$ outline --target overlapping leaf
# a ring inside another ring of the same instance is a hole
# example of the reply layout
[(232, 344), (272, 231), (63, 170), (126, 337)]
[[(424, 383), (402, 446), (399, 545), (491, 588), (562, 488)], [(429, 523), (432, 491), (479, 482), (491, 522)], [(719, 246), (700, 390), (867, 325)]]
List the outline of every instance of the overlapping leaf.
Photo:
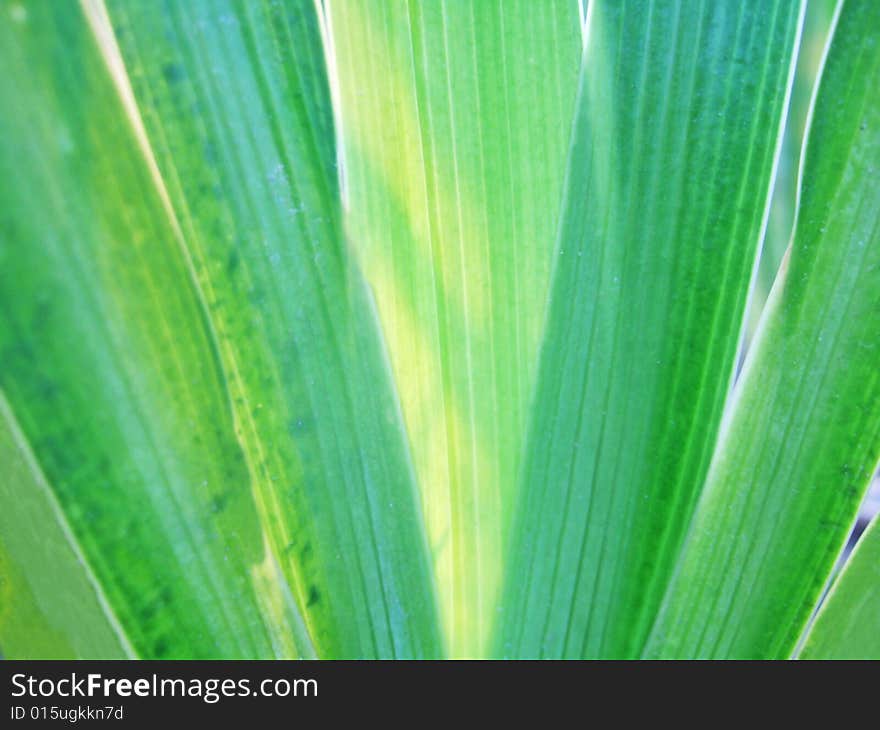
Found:
[(330, 99), (314, 3), (302, 0), (272, 5), (238, 2), (110, 2), (109, 8), (145, 126), (208, 309), (231, 394), (233, 411), (270, 543), (302, 609), (319, 652), (322, 656), (430, 656), (439, 650), (432, 588), (411, 468), (370, 299), (342, 237)]
[[(21, 436), (51, 488), (83, 553), (136, 652), (142, 656), (272, 656), (273, 638), (289, 632), (262, 614), (251, 571), (265, 559), (263, 540), (242, 455), (235, 438), (222, 379), (199, 302), (162, 205), (84, 15), (74, 3), (2, 3), (0, 98), (9, 101), (0, 122), (0, 379)], [(5, 490), (16, 494), (17, 512), (39, 502), (39, 482), (4, 472)], [(37, 634), (7, 634), (15, 628), (4, 626), (3, 642), (28, 657)], [(11, 571), (38, 570), (46, 564), (10, 550)], [(4, 521), (4, 543), (14, 545), (33, 524)]]
[(880, 6), (869, 0), (845, 0), (814, 104), (802, 175), (798, 216), (790, 249), (776, 283), (734, 397), (692, 529), (646, 652), (648, 656), (781, 658), (789, 656), (815, 604), (845, 540), (880, 453), (880, 229), (880, 132)]
[(876, 518), (861, 537), (841, 574), (837, 578), (807, 637), (800, 659), (880, 659), (880, 526), (880, 519)]
[(577, 3), (568, 0), (452, 2), (331, 2), (327, 2), (331, 51), (339, 81), (340, 122), (347, 201), (346, 227), (370, 281), (386, 336), (420, 486), (448, 641), (452, 655), (482, 655), (495, 619), (505, 540), (516, 493), (516, 481), (543, 317), (581, 54), (581, 31)]
[(122, 659), (133, 653), (92, 572), (78, 548), (60, 508), (24, 441), (4, 398), (0, 395), (0, 462), (3, 468), (0, 486), (0, 585), (0, 649), (6, 658), (55, 659), (93, 658), (98, 659)]
[(497, 650), (504, 656), (579, 657), (628, 657), (638, 654), (660, 601), (708, 465), (733, 369), (753, 264), (766, 221), (766, 209), (801, 11), (800, 3), (768, 0), (621, 2), (596, 0), (590, 3), (585, 54), (551, 297), (523, 474), (523, 496), (509, 561)]
[(396, 404), (369, 300), (341, 238), (330, 107), (315, 9), (308, 1), (267, 7), (246, 3), (117, 3), (110, 7), (134, 86), (130, 85), (102, 4), (88, 1), (84, 14), (77, 5), (4, 5), (14, 22), (4, 22), (2, 96), (16, 102), (2, 129), (2, 384), (27, 439), (131, 641), (143, 656), (267, 656), (317, 652), (323, 656), (424, 656), (439, 651), (433, 596), (415, 490)]
[[(729, 393), (756, 253), (763, 238), (804, 4), (782, 0), (592, 0), (585, 22), (577, 1), (109, 0), (0, 2), (0, 588), (0, 652), (7, 656), (279, 657), (565, 656), (788, 657), (818, 597), (879, 452), (880, 165), (880, 13), (869, 0), (846, 0), (817, 99), (795, 235), (737, 389)], [(877, 529), (871, 528), (813, 626), (803, 656), (873, 654)]]

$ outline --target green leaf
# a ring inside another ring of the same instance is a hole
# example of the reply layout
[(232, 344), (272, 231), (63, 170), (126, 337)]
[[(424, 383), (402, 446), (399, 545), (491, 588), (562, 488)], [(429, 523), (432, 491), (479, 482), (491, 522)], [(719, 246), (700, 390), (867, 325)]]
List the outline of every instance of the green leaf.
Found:
[(749, 304), (748, 338), (752, 336), (767, 297), (791, 238), (796, 205), (799, 164), (809, 109), (838, 0), (807, 0), (803, 28), (799, 44), (797, 62), (784, 138), (773, 188), (773, 196), (767, 230), (764, 240), (753, 294)]
[(376, 318), (364, 281), (343, 237), (331, 108), (315, 4), (309, 0), (263, 4), (233, 0), (137, 2), (112, 0), (108, 5), (141, 115), (210, 319), (258, 507), (272, 549), (300, 607), (319, 657), (432, 657), (440, 651), (434, 594), (413, 472)]
[(0, 94), (14, 112), (0, 120), (0, 302), (0, 380), (24, 433), (120, 621), (141, 656), (425, 656), (439, 652), (433, 594), (412, 474), (374, 318), (360, 278), (342, 243), (327, 89), (314, 6), (304, 1), (269, 7), (245, 3), (119, 3), (115, 20), (136, 83), (131, 87), (101, 2), (43, 4), (2, 6), (14, 20), (2, 24), (3, 73)]
[(346, 226), (372, 288), (387, 341), (421, 491), (448, 646), (453, 656), (483, 656), (495, 619), (505, 540), (516, 495), (516, 479), (542, 327), (582, 43), (577, 3), (486, 0), (479, 2), (331, 2), (327, 3), (332, 58), (339, 80), (338, 105), (346, 188)]
[(792, 242), (734, 395), (691, 532), (646, 651), (647, 656), (765, 658), (788, 657), (818, 599), (848, 533), (880, 453), (880, 297), (880, 177), (880, 5), (869, 0), (848, 0), (842, 5), (814, 104), (801, 181), (799, 208)]
[[(0, 98), (6, 111), (0, 118), (0, 384), (17, 421), (22, 448), (31, 451), (103, 593), (138, 655), (145, 657), (244, 657), (273, 655), (273, 637), (291, 632), (263, 618), (250, 573), (264, 558), (263, 538), (229, 413), (228, 400), (198, 299), (163, 207), (87, 23), (77, 3), (0, 4)], [(33, 562), (10, 542), (10, 571), (25, 575), (32, 586), (51, 579), (52, 573), (35, 574), (65, 556)], [(0, 645), (20, 639), (18, 653), (30, 656), (40, 635), (9, 636), (4, 625)], [(18, 492), (29, 485), (17, 480), (10, 485)], [(12, 603), (28, 599), (17, 591)]]
[(880, 526), (880, 519), (876, 518), (863, 534), (825, 600), (806, 639), (800, 658), (805, 659), (880, 659)]
[(4, 398), (0, 393), (0, 464), (4, 465), (0, 478), (0, 553), (0, 656), (11, 659), (121, 659), (132, 655), (132, 650), (76, 543), (53, 495), (27, 447)]
[(762, 0), (711, 2), (618, 2), (595, 0), (589, 6), (586, 47), (553, 284), (523, 473), (523, 495), (510, 556), (497, 649), (504, 656), (557, 657), (633, 657), (639, 652), (662, 596), (706, 471), (731, 378), (756, 250), (766, 224), (768, 197), (801, 17), (800, 2)]
[[(777, 213), (797, 212), (793, 239), (735, 387), (746, 305), (767, 227), (807, 0), (483, 0), (479, 2), (392, 0), (0, 0), (0, 655), (12, 657), (788, 657), (812, 614), (880, 453), (880, 184), (880, 11), (868, 0), (840, 0), (822, 85), (811, 105), (812, 129), (795, 206), (779, 185)], [(805, 643), (804, 657), (877, 655), (877, 528), (873, 526), (833, 589)]]

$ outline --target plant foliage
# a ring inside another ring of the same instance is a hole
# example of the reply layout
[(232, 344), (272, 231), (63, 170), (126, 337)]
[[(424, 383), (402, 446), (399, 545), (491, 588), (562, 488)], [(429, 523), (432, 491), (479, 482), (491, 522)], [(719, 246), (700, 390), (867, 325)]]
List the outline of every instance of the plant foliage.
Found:
[[(0, 649), (5, 657), (309, 657), (780, 658), (793, 656), (842, 549), (880, 454), (880, 6), (870, 0), (840, 0), (812, 103), (797, 189), (791, 238), (766, 305), (751, 297), (768, 224), (806, 10), (806, 0), (482, 0), (475, 2), (399, 0), (0, 0), (0, 511)], [(878, 656), (877, 528), (871, 528), (836, 581), (805, 642), (806, 657)], [(740, 369), (749, 306), (761, 307), (760, 324)]]

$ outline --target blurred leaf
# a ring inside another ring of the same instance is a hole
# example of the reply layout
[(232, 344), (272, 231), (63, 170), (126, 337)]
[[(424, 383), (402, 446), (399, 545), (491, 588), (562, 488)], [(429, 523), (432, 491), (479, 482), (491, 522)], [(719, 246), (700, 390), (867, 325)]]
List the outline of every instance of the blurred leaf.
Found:
[(846, 538), (880, 453), (880, 253), (880, 96), (880, 5), (869, 0), (848, 0), (843, 4), (814, 104), (794, 237), (738, 384), (689, 537), (646, 652), (647, 656), (777, 658), (788, 657), (815, 605)]
[(504, 656), (567, 657), (631, 657), (639, 653), (664, 590), (707, 468), (731, 377), (756, 250), (766, 224), (769, 191), (801, 15), (800, 2), (762, 0), (710, 2), (615, 2), (595, 0), (590, 4), (585, 55), (550, 305), (523, 473), (524, 493), (509, 561), (498, 650)]

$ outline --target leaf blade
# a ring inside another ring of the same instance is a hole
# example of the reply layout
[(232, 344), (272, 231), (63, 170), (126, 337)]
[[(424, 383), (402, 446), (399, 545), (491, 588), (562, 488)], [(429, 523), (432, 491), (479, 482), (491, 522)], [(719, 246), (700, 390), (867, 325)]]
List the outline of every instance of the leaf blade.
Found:
[(864, 532), (824, 601), (805, 641), (804, 647), (798, 658), (803, 659), (880, 659), (880, 622), (880, 536), (879, 521), (875, 518)]
[(880, 193), (873, 170), (880, 161), (880, 108), (873, 93), (880, 79), (880, 15), (875, 5), (857, 0), (838, 5), (838, 19), (814, 105), (802, 174), (798, 215), (792, 244), (771, 296), (737, 391), (675, 581), (671, 585), (647, 650), (648, 656), (787, 657), (793, 649), (843, 545), (880, 452), (879, 389), (875, 364), (877, 359), (876, 320), (880, 242), (876, 224)]
[[(227, 402), (197, 297), (149, 175), (84, 15), (77, 4), (19, 4), (3, 3), (2, 54), (7, 72), (0, 77), (0, 96), (9, 102), (0, 143), (0, 261), (0, 364), (0, 381), (25, 439), (53, 491), (76, 538), (138, 655), (147, 657), (273, 656), (272, 636), (282, 629), (261, 613), (250, 570), (263, 554), (261, 535), (228, 413)], [(188, 367), (199, 368), (202, 388), (194, 388), (185, 374)], [(159, 279), (166, 287), (160, 303), (157, 295)], [(212, 422), (199, 420), (199, 414), (210, 414)]]
[(494, 621), (506, 536), (516, 492), (516, 475), (540, 337), (581, 48), (577, 2), (534, 3), (493, 1), (474, 3), (366, 3), (328, 2), (328, 22), (339, 80), (339, 108), (347, 196), (346, 225), (376, 299), (401, 400), (421, 492), (440, 595), (446, 639), (453, 656), (484, 656)]
[(5, 658), (52, 659), (134, 658), (134, 652), (106, 601), (39, 469), (26, 446), (4, 396), (0, 392), (0, 461), (4, 466), (0, 481), (0, 500), (5, 505), (0, 514), (0, 589), (4, 597), (0, 601), (0, 651)]
[(791, 55), (801, 20), (799, 3), (615, 3), (596, 0), (590, 4), (586, 48), (558, 252), (523, 479), (524, 494), (504, 593), (504, 621), (496, 646), (503, 656), (630, 657), (637, 655), (648, 632), (696, 500), (729, 385), (756, 250), (766, 224), (767, 201), (790, 79)]
[(231, 393), (233, 411), (272, 552), (288, 582), (320, 657), (434, 657), (441, 651), (436, 626), (434, 593), (411, 468), (381, 339), (364, 282), (342, 236), (332, 120), (315, 4), (305, 0), (275, 6), (232, 2), (108, 3), (133, 87), (200, 288), (204, 295)]

